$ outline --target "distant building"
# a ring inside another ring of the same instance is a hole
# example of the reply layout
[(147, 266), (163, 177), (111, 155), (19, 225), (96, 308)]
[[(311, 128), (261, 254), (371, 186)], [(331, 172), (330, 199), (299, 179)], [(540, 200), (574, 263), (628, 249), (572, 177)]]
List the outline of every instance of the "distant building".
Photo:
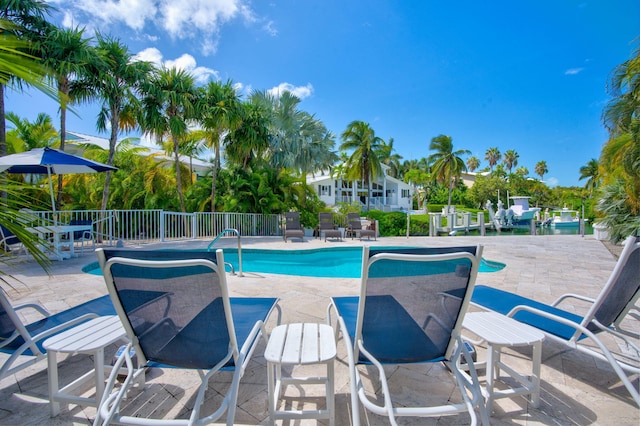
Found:
[[(319, 198), (329, 206), (335, 206), (341, 203), (357, 203), (363, 208), (367, 208), (368, 188), (362, 182), (341, 180), (334, 177), (328, 171), (314, 176), (310, 174), (307, 178), (307, 183), (315, 189)], [(371, 198), (368, 203), (371, 209), (386, 211), (407, 210), (412, 208), (412, 201), (416, 188), (400, 180), (388, 175), (390, 167), (382, 163), (383, 174), (372, 181)]]
[(461, 175), (462, 182), (469, 188), (471, 188), (474, 184), (478, 175), (486, 176), (490, 174), (490, 171), (486, 171), (484, 172), (462, 172)]
[[(99, 146), (103, 149), (108, 150), (109, 148), (109, 139), (98, 137), (70, 131), (67, 131), (66, 136), (66, 143), (72, 145), (87, 144), (87, 143)], [(191, 166), (193, 171), (197, 178), (205, 176), (212, 168), (211, 164), (205, 161), (195, 158), (190, 158), (187, 156), (180, 156), (179, 158), (181, 162), (187, 166)], [(152, 155), (161, 160), (172, 161), (174, 160), (173, 156), (167, 155), (165, 151), (161, 149), (144, 145), (138, 145), (149, 150), (147, 155)]]

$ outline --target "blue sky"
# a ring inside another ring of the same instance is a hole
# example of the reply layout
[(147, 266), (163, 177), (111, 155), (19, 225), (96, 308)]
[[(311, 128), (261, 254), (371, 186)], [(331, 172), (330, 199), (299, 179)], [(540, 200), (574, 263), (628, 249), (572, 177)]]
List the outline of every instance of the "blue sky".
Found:
[[(407, 160), (428, 157), (430, 139), (443, 133), (452, 137), (455, 149), (469, 149), (486, 167), (485, 151), (492, 147), (516, 150), (520, 156), (517, 166), (526, 166), (533, 177), (535, 164), (544, 159), (550, 172), (543, 178), (550, 186), (584, 185), (579, 179), (579, 168), (598, 155), (607, 137), (600, 116), (609, 98), (605, 89), (611, 69), (630, 58), (640, 42), (640, 1), (632, 0), (445, 1), (279, 0), (259, 1), (231, 0), (54, 0), (49, 3), (58, 9), (51, 19), (61, 25), (85, 26), (90, 36), (95, 29), (117, 36), (139, 57), (184, 68), (194, 73), (203, 83), (210, 79), (233, 80), (244, 94), (257, 90), (290, 90), (302, 98), (300, 108), (317, 116), (336, 136), (336, 149), (345, 128), (353, 119), (368, 122), (381, 139), (393, 138), (395, 150)], [(58, 123), (56, 103), (37, 93), (15, 94), (9, 92), (6, 109), (33, 120), (39, 112), (49, 113)], [(80, 105), (68, 120), (67, 129), (100, 136), (95, 129), (97, 107)]]

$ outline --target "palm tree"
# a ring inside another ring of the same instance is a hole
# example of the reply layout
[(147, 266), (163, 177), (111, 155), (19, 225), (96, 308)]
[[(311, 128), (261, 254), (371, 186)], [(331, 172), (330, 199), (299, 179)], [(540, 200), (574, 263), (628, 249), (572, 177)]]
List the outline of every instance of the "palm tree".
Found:
[[(55, 81), (61, 95), (60, 104), (60, 150), (64, 151), (66, 138), (66, 124), (67, 102), (74, 102), (71, 93), (71, 79), (84, 74), (88, 65), (96, 61), (96, 53), (90, 46), (90, 39), (84, 37), (84, 29), (75, 28), (63, 29), (54, 26), (50, 26), (42, 39), (36, 44), (43, 54), (43, 63), (51, 72), (51, 79)], [(63, 175), (58, 174), (58, 190), (56, 200), (56, 205), (58, 209), (62, 200), (63, 180)]]
[(338, 149), (352, 152), (347, 162), (347, 178), (355, 181), (360, 180), (368, 187), (367, 209), (369, 211), (371, 195), (371, 185), (373, 178), (382, 175), (382, 169), (379, 157), (379, 153), (384, 141), (380, 138), (376, 136), (374, 131), (368, 123), (356, 120), (351, 122), (341, 136), (343, 142)]
[(53, 126), (51, 117), (44, 113), (40, 113), (32, 123), (27, 118), (23, 119), (11, 112), (6, 113), (6, 119), (15, 127), (7, 132), (7, 146), (9, 154), (28, 151), (35, 148), (50, 147), (57, 143), (59, 135), (57, 131)]
[[(101, 103), (101, 107), (95, 127), (102, 132), (109, 130), (109, 151), (106, 163), (113, 166), (118, 136), (122, 130), (132, 130), (137, 124), (134, 115), (138, 102), (137, 96), (153, 68), (149, 62), (135, 61), (128, 48), (117, 39), (97, 33), (96, 35), (97, 43), (95, 48), (99, 57), (93, 59), (90, 69), (72, 84), (75, 98), (81, 101), (88, 102), (98, 99)], [(105, 174), (104, 187), (102, 197), (101, 209), (106, 210), (110, 192), (111, 176), (111, 170)]]
[(389, 166), (389, 175), (398, 179), (400, 171), (400, 161), (403, 157), (396, 152), (394, 148), (394, 138), (389, 138), (387, 142), (383, 143), (380, 154), (380, 158), (385, 165)]
[(449, 211), (451, 204), (451, 197), (455, 178), (459, 176), (462, 171), (466, 171), (466, 167), (464, 162), (460, 156), (472, 154), (469, 150), (461, 150), (453, 151), (452, 137), (445, 135), (440, 135), (433, 138), (429, 146), (429, 150), (435, 150), (436, 152), (428, 157), (428, 160), (431, 165), (432, 177), (437, 181), (441, 183), (448, 183), (448, 202), (447, 211)]
[(264, 159), (269, 148), (270, 137), (269, 128), (270, 123), (269, 116), (269, 112), (260, 104), (252, 101), (241, 103), (240, 114), (240, 124), (225, 137), (224, 145), (226, 157), (228, 161), (243, 168), (248, 168), (254, 162), (259, 159)]
[(597, 159), (591, 159), (585, 166), (580, 167), (580, 175), (579, 180), (588, 179), (584, 187), (589, 190), (590, 194), (593, 194), (593, 190), (599, 186), (600, 177), (599, 170), (599, 163)]
[(517, 166), (518, 162), (519, 154), (514, 150), (507, 150), (504, 155), (503, 163), (506, 167), (509, 173), (511, 173), (512, 168)]
[(524, 166), (521, 166), (517, 168), (515, 172), (516, 174), (524, 177), (528, 175), (529, 173), (529, 172), (528, 168)]
[(541, 177), (541, 181), (542, 181), (545, 174), (548, 173), (548, 170), (546, 161), (540, 161), (534, 166), (535, 173)]
[(473, 156), (467, 159), (466, 163), (467, 167), (470, 172), (474, 172), (478, 168), (480, 164), (480, 160), (477, 157)]
[(492, 170), (493, 172), (493, 168), (500, 160), (502, 155), (497, 147), (492, 147), (487, 150), (485, 154), (485, 160), (487, 160), (489, 164), (491, 172)]
[(203, 127), (202, 136), (207, 146), (213, 149), (214, 153), (214, 158), (212, 172), (211, 203), (211, 213), (216, 211), (215, 201), (216, 197), (216, 188), (218, 172), (221, 166), (220, 155), (220, 149), (223, 138), (231, 131), (240, 125), (241, 117), (241, 102), (231, 80), (223, 84), (216, 81), (212, 81), (199, 92), (200, 100), (203, 104), (200, 121)]
[(196, 116), (196, 93), (194, 76), (183, 70), (162, 67), (158, 72), (153, 74), (145, 88), (142, 103), (142, 126), (145, 131), (154, 136), (160, 141), (163, 137), (167, 136), (172, 144), (175, 163), (176, 182), (181, 211), (186, 213), (182, 183), (180, 161), (180, 144), (184, 141), (188, 131), (188, 125)]
[[(2, 41), (3, 49), (2, 67), (0, 69), (0, 156), (6, 155), (5, 88), (8, 83), (13, 83), (17, 88), (21, 87), (22, 82), (32, 84), (40, 80), (44, 75), (44, 71), (34, 60), (34, 56), (23, 55), (22, 52), (32, 51), (29, 41), (33, 41), (38, 33), (46, 26), (45, 16), (51, 8), (44, 0), (0, 0), (0, 20), (3, 32), (5, 36)], [(40, 84), (40, 89), (44, 86)]]

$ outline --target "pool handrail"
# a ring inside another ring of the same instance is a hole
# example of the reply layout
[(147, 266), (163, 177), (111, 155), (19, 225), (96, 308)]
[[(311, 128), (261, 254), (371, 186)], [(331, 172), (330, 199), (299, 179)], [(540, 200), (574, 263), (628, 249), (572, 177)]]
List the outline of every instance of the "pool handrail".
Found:
[(241, 277), (243, 276), (242, 267), (242, 258), (241, 237), (239, 231), (236, 229), (231, 228), (227, 228), (220, 232), (212, 241), (207, 247), (207, 251), (211, 251), (216, 242), (223, 236), (228, 233), (236, 234), (238, 243), (238, 276)]

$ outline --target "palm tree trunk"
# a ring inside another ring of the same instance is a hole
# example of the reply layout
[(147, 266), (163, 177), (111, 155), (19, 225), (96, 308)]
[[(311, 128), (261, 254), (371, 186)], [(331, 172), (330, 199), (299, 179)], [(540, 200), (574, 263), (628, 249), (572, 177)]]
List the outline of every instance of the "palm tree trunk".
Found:
[(182, 190), (181, 175), (179, 156), (179, 149), (178, 151), (179, 146), (178, 142), (175, 136), (172, 136), (173, 142), (175, 160), (176, 174), (176, 186), (179, 198), (181, 210), (182, 213), (186, 213), (186, 209)]
[(215, 203), (216, 189), (217, 177), (219, 161), (219, 157), (220, 153), (218, 144), (215, 147), (215, 156), (212, 173), (212, 180), (211, 203), (211, 211), (213, 214), (216, 210)]

